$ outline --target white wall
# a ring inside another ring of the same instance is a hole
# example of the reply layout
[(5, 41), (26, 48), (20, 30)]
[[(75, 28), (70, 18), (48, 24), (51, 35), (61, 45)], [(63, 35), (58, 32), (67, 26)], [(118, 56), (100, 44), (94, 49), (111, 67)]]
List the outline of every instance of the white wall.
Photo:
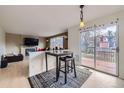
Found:
[(21, 35), (13, 34), (6, 33), (6, 53), (8, 54), (13, 53), (17, 53), (18, 54), (20, 50), (20, 46), (22, 43)]
[[(119, 77), (124, 79), (124, 57), (123, 59), (124, 51), (124, 11), (120, 11), (120, 12), (113, 14), (100, 18), (96, 19), (86, 23), (86, 26), (93, 26), (94, 24), (98, 25), (111, 23), (109, 22), (114, 21), (118, 18), (119, 18), (119, 46), (120, 50), (119, 55)], [(68, 30), (69, 34), (68, 32), (69, 35), (68, 40), (69, 38), (69, 49), (74, 51), (75, 54), (78, 55), (76, 54), (80, 55), (80, 49), (78, 49), (80, 46), (79, 40), (80, 41), (79, 35), (80, 37), (79, 32), (79, 26), (74, 26), (76, 27), (70, 27)]]
[[(0, 62), (1, 60), (1, 55), (5, 54), (5, 33), (0, 26)], [(1, 64), (0, 63), (0, 65), (1, 65)]]
[(80, 34), (79, 27), (77, 26), (75, 26), (68, 29), (68, 46), (69, 50), (73, 51), (74, 55), (76, 59), (76, 64), (79, 65), (80, 63)]

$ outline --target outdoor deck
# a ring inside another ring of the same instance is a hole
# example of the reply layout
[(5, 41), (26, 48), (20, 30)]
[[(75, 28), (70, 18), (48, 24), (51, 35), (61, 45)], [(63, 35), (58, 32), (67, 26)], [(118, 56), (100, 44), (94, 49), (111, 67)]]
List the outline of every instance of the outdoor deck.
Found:
[[(96, 60), (96, 69), (98, 69), (98, 70), (106, 72), (111, 74), (116, 75), (116, 63), (115, 62), (111, 62), (100, 60)], [(81, 64), (87, 66), (95, 68), (94, 67), (94, 59), (90, 58), (83, 58), (82, 56), (82, 59)]]

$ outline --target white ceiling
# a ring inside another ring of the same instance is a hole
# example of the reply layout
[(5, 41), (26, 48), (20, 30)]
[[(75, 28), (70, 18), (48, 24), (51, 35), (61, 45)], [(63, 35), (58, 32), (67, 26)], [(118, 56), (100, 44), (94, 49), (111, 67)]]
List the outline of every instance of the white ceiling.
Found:
[[(42, 5), (40, 6), (20, 6), (16, 5), (18, 6), (0, 6), (0, 24), (6, 32), (11, 33), (22, 34), (27, 35), (44, 36), (42, 37), (53, 35), (62, 32), (66, 31), (68, 27), (70, 27), (79, 24), (80, 18), (80, 11), (79, 6), (75, 5), (67, 5), (49, 6)], [(119, 11), (124, 9), (124, 6), (94, 6), (89, 5), (84, 7), (84, 18), (85, 22), (93, 20), (97, 18), (111, 14)]]

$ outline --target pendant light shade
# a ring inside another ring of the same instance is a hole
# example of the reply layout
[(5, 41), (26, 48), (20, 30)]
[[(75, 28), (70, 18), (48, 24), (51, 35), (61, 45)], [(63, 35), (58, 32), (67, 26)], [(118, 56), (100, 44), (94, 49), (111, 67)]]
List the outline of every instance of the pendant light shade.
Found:
[(83, 21), (80, 21), (80, 28), (83, 28), (85, 25)]

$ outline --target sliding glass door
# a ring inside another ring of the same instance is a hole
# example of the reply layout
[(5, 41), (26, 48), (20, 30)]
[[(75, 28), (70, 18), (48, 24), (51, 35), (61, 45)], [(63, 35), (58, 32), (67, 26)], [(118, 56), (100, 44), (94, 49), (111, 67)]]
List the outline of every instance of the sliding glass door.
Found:
[(98, 70), (111, 74), (116, 75), (118, 75), (118, 39), (117, 26), (115, 25), (110, 25), (112, 26), (108, 26), (103, 28), (92, 30), (85, 31), (81, 32), (81, 64), (85, 66), (91, 67)]
[(96, 33), (96, 69), (112, 74), (116, 75), (117, 73), (117, 65), (118, 61), (117, 58), (118, 60), (117, 55), (118, 57), (117, 53), (118, 54), (117, 52), (119, 51), (116, 50), (118, 46), (117, 27), (116, 25), (111, 25), (113, 26), (109, 26), (105, 28), (100, 29), (95, 31)]
[(94, 32), (92, 31), (84, 31), (86, 32), (82, 32), (81, 35), (81, 55), (82, 57), (81, 56), (82, 63), (83, 65), (88, 66), (94, 68)]

